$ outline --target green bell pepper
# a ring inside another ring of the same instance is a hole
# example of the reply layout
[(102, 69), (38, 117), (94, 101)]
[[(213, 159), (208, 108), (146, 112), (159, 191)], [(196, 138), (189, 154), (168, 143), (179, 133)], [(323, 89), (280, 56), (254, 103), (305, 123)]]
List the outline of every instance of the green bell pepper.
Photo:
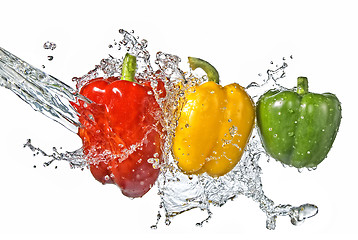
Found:
[(340, 125), (341, 117), (341, 106), (339, 100), (335, 95), (330, 93), (318, 94), (308, 92), (308, 80), (304, 77), (299, 77), (297, 81), (297, 91), (291, 90), (280, 91), (278, 90), (270, 90), (261, 96), (257, 104), (257, 123), (261, 139), (265, 150), (274, 158), (287, 165), (293, 166), (297, 168), (314, 168), (325, 159), (334, 141)]

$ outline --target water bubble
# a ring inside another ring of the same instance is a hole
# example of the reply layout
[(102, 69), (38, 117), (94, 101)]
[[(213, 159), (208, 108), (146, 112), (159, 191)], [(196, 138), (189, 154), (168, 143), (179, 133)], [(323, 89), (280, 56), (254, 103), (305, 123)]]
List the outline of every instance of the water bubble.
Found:
[(315, 216), (318, 212), (318, 207), (314, 205), (310, 204), (303, 204), (305, 205), (300, 205), (302, 206), (292, 208), (289, 215), (291, 219), (291, 223), (294, 225), (298, 225), (302, 223), (308, 218)]
[(47, 59), (50, 61), (52, 61), (54, 57), (52, 56), (47, 56)]
[(169, 218), (168, 217), (165, 221), (165, 223), (168, 227), (171, 223), (171, 222)]
[(56, 48), (56, 44), (52, 42), (48, 41), (44, 43), (43, 48), (45, 49), (54, 50)]

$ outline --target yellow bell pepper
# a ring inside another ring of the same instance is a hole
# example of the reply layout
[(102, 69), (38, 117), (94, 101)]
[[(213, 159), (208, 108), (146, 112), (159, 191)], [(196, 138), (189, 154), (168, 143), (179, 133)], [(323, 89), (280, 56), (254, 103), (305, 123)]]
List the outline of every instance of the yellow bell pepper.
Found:
[(181, 112), (173, 141), (173, 155), (180, 169), (187, 174), (200, 174), (205, 172), (213, 177), (221, 176), (229, 172), (240, 160), (250, 136), (254, 125), (255, 115), (254, 104), (250, 97), (241, 86), (235, 83), (223, 87), (219, 85), (219, 76), (215, 68), (205, 61), (197, 58), (193, 58), (189, 57), (189, 64), (192, 69), (201, 68), (207, 73), (208, 81), (198, 86), (193, 87), (187, 90), (182, 107)]

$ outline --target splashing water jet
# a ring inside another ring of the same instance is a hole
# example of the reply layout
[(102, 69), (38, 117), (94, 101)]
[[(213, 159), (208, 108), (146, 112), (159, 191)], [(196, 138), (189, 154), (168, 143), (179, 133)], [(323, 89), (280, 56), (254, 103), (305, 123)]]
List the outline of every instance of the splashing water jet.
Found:
[[(258, 203), (259, 207), (267, 216), (266, 229), (275, 229), (277, 216), (289, 216), (293, 225), (297, 225), (314, 216), (318, 213), (318, 208), (311, 204), (304, 204), (297, 207), (289, 205), (276, 204), (265, 195), (262, 186), (261, 177), (262, 171), (259, 165), (259, 161), (270, 160), (262, 147), (256, 128), (254, 131), (244, 154), (238, 165), (230, 173), (218, 178), (212, 178), (206, 174), (187, 176), (180, 171), (171, 155), (172, 141), (180, 111), (179, 100), (185, 98), (185, 90), (206, 81), (206, 76), (197, 76), (191, 71), (186, 72), (179, 69), (180, 58), (174, 55), (158, 52), (155, 61), (160, 71), (154, 72), (150, 62), (150, 55), (146, 48), (148, 44), (146, 40), (139, 41), (132, 34), (122, 29), (118, 32), (123, 36), (122, 40), (114, 42), (111, 47), (115, 46), (122, 51), (127, 51), (136, 56), (138, 60), (138, 74), (141, 78), (150, 79), (157, 100), (164, 113), (163, 125), (167, 133), (163, 149), (165, 161), (160, 167), (161, 172), (157, 182), (158, 192), (161, 200), (156, 223), (150, 227), (156, 230), (162, 216), (161, 211), (164, 211), (165, 224), (169, 225), (175, 216), (192, 209), (197, 208), (204, 210), (208, 213), (207, 217), (196, 225), (201, 226), (212, 218), (211, 206), (223, 206), (227, 201), (243, 195)], [(99, 65), (80, 78), (72, 78), (76, 83), (77, 90), (73, 89), (64, 83), (25, 62), (0, 47), (0, 85), (11, 90), (36, 110), (58, 122), (75, 133), (81, 125), (78, 120), (78, 114), (70, 103), (81, 101), (91, 103), (88, 99), (78, 94), (78, 90), (91, 79), (118, 75), (121, 71), (122, 60), (111, 56), (101, 60)], [(261, 83), (251, 83), (245, 88), (255, 102), (266, 90), (274, 88), (284, 88), (276, 82), (285, 77), (285, 69), (288, 65), (284, 63), (275, 70), (267, 70), (267, 78)], [(39, 148), (34, 147), (30, 140), (23, 146), (52, 159), (44, 164), (49, 165), (55, 161), (68, 161), (72, 168), (88, 168), (88, 163), (81, 149), (71, 152), (60, 153), (55, 149), (53, 154), (47, 154)], [(164, 100), (159, 98), (160, 92), (155, 91), (158, 78), (164, 81), (167, 95)], [(55, 46), (45, 43), (44, 48), (53, 50)]]

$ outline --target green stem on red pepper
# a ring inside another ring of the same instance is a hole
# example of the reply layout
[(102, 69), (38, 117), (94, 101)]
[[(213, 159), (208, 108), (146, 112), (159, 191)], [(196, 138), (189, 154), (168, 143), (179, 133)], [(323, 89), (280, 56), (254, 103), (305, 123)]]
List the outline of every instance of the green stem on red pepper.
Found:
[(191, 69), (196, 70), (194, 69), (199, 68), (203, 69), (206, 73), (209, 81), (212, 81), (218, 84), (219, 84), (219, 75), (217, 71), (211, 64), (206, 61), (199, 58), (192, 57), (188, 57), (189, 64)]
[(132, 82), (136, 82), (135, 79), (135, 75), (137, 66), (136, 61), (136, 57), (128, 53), (127, 53), (123, 61), (122, 68), (122, 75), (121, 80), (131, 81)]
[(297, 93), (300, 95), (304, 94), (308, 92), (308, 79), (305, 77), (298, 77), (297, 80)]

